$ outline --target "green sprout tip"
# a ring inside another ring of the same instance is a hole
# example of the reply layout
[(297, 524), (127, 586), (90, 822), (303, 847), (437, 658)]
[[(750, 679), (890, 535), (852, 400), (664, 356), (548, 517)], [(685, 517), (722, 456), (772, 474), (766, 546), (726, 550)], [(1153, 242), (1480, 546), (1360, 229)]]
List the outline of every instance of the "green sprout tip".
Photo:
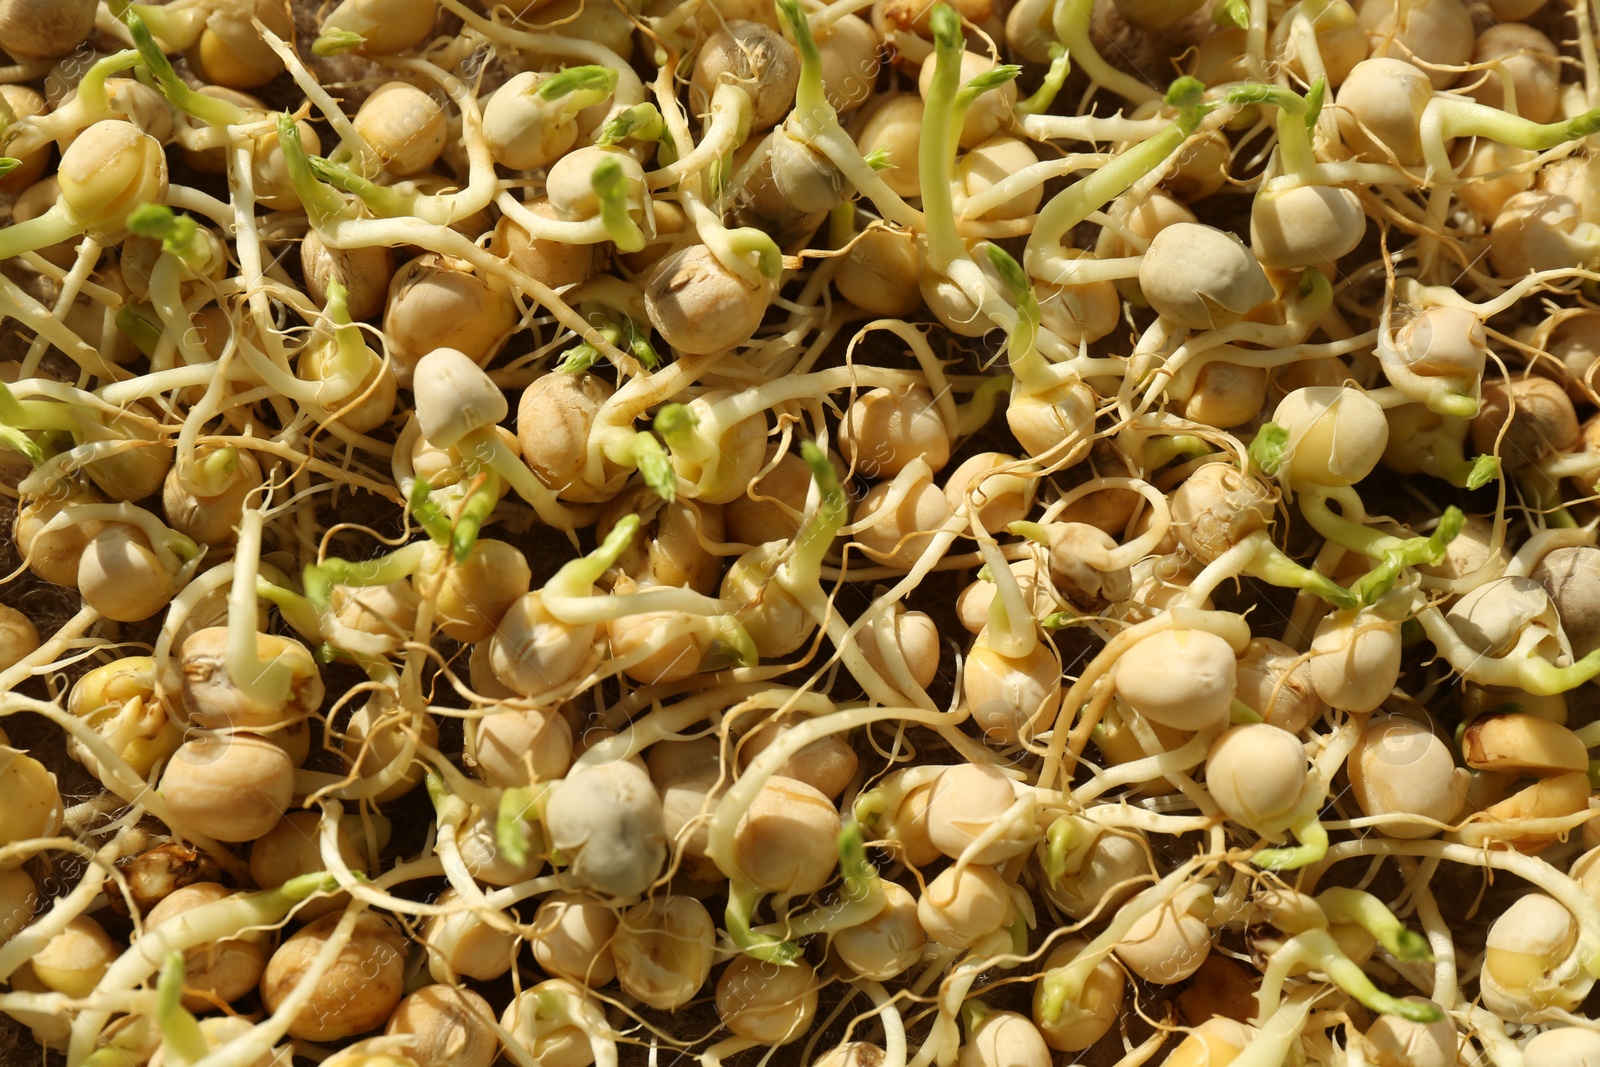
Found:
[(1248, 448), (1248, 454), (1253, 465), (1264, 474), (1270, 476), (1275, 475), (1283, 460), (1289, 437), (1287, 430), (1276, 423), (1268, 422), (1261, 426)]
[(312, 50), (315, 55), (325, 58), (331, 58), (361, 47), (366, 44), (366, 37), (354, 31), (343, 29), (336, 29), (317, 36), (312, 45)]
[(646, 484), (663, 500), (668, 503), (674, 502), (676, 495), (676, 475), (670, 457), (660, 443), (647, 432), (639, 432), (633, 441), (633, 455), (639, 471)]

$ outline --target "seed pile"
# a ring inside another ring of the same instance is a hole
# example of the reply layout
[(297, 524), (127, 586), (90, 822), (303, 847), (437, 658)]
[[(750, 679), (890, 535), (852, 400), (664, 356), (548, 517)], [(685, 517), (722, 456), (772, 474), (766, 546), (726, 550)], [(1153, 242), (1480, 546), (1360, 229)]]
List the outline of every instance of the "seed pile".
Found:
[(279, 0), (0, 0), (0, 478), (11, 522), (0, 643), (0, 1010), (67, 1067), (602, 1067), (681, 1062), (861, 1067), (1573, 1065), (1600, 1062), (1589, 996), (1600, 973), (1600, 828), (1591, 828), (1600, 644), (1600, 50), (1591, 0), (957, 0), (346, 1), (311, 13)]

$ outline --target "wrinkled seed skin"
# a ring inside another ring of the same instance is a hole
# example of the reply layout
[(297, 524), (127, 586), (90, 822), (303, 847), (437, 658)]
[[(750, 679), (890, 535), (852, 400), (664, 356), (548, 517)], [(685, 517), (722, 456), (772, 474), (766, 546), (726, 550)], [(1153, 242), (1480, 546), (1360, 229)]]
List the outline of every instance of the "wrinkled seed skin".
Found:
[(658, 266), (645, 290), (645, 304), (652, 322), (672, 347), (682, 353), (706, 354), (730, 348), (748, 339), (760, 323), (766, 307), (765, 295), (751, 290), (720, 266), (706, 247), (698, 244), (671, 256)]
[(1580, 428), (1571, 402), (1560, 385), (1546, 378), (1532, 377), (1507, 382), (1503, 379), (1488, 381), (1483, 384), (1481, 407), (1470, 428), (1472, 446), (1480, 454), (1498, 455), (1506, 468), (1513, 470), (1525, 467), (1552, 453), (1570, 450), (1580, 440)]
[[(329, 1042), (378, 1028), (387, 1020), (402, 998), (407, 939), (383, 919), (369, 912), (357, 920), (354, 937), (337, 956), (334, 965), (317, 984), (311, 1002), (295, 1017), (288, 1030), (291, 1035), (308, 1041)], [(263, 1001), (269, 1011), (275, 1010), (296, 984), (342, 917), (340, 913), (322, 917), (293, 934), (271, 957), (262, 976), (260, 988)]]
[(1569, 639), (1574, 657), (1584, 657), (1600, 647), (1600, 549), (1584, 546), (1558, 548), (1547, 554), (1531, 572), (1531, 577), (1548, 592), (1560, 616), (1561, 627)]

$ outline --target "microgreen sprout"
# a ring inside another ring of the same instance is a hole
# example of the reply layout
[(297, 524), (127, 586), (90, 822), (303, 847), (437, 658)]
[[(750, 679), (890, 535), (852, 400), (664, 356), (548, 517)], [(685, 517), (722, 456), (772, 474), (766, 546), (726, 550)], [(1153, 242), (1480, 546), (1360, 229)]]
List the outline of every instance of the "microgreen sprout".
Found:
[(134, 234), (161, 240), (163, 251), (177, 256), (192, 270), (199, 274), (208, 272), (214, 265), (214, 251), (201, 237), (199, 228), (191, 216), (176, 214), (162, 204), (147, 204), (136, 209), (128, 215), (127, 228)]
[(190, 47), (198, 40), (204, 27), (206, 11), (202, 5), (174, 8), (164, 5), (134, 3), (113, 5), (113, 13), (125, 18), (136, 17), (169, 49), (182, 50)]
[(618, 81), (618, 72), (601, 66), (590, 65), (566, 68), (544, 80), (535, 91), (543, 99), (551, 101), (563, 100), (573, 112), (603, 102), (615, 91)]
[(847, 181), (873, 202), (886, 218), (903, 223), (920, 221), (920, 215), (885, 184), (874, 168), (868, 164), (851, 138), (840, 125), (837, 112), (828, 101), (822, 81), (822, 57), (811, 28), (810, 20), (798, 0), (777, 0), (778, 11), (795, 42), (800, 60), (800, 73), (795, 93), (795, 105), (786, 122), (787, 129), (798, 139), (821, 152), (843, 173)]
[[(1023, 263), (1029, 277), (1055, 284), (1069, 284), (1073, 277), (1073, 260), (1062, 251), (1068, 233), (1098, 208), (1118, 196), (1174, 152), (1196, 130), (1209, 107), (1204, 100), (1204, 84), (1187, 75), (1172, 82), (1164, 98), (1168, 105), (1178, 110), (1178, 118), (1158, 134), (1120, 153), (1114, 160), (1055, 195), (1040, 212), (1026, 246)], [(1064, 0), (1057, 10), (1068, 11), (1085, 5), (1083, 0)], [(1080, 68), (1084, 63), (1083, 54), (1074, 50), (1072, 43), (1062, 38), (1071, 53), (1079, 58)]]
[(1408, 928), (1372, 894), (1349, 888), (1335, 887), (1323, 891), (1316, 898), (1318, 904), (1331, 923), (1351, 922), (1359, 925), (1373, 935), (1386, 950), (1403, 962), (1433, 962), (1433, 955), (1425, 937)]
[(248, 113), (234, 104), (193, 90), (180, 78), (152, 36), (143, 19), (130, 8), (122, 18), (133, 40), (141, 62), (152, 76), (161, 92), (174, 107), (206, 124), (221, 127), (238, 124), (246, 120)]
[[(765, 414), (750, 412), (754, 404), (750, 395), (729, 395), (719, 391), (707, 393), (688, 404), (670, 403), (662, 406), (652, 424), (654, 430), (666, 441), (675, 475), (693, 487), (692, 497), (711, 503), (727, 503), (739, 496), (764, 459)], [(658, 450), (652, 440), (650, 451)]]
[(1050, 62), (1039, 88), (1028, 97), (1018, 101), (1014, 108), (1020, 115), (1041, 114), (1049, 110), (1071, 70), (1070, 56), (1066, 48), (1056, 42), (1048, 46)]
[[(587, 310), (586, 320), (611, 344), (631, 353), (647, 371), (658, 369), (662, 360), (649, 339), (648, 332), (626, 314), (608, 309)], [(588, 370), (600, 356), (599, 351), (584, 341), (566, 351), (555, 369), (560, 373), (574, 374)]]
[(955, 142), (969, 107), (980, 96), (1014, 80), (1021, 69), (1014, 66), (996, 66), (966, 83), (961, 84), (963, 44), (959, 14), (946, 3), (937, 3), (929, 15), (935, 39), (936, 66), (925, 105), (919, 153), (919, 170), (927, 239), (927, 270), (954, 283), (979, 314), (1005, 329), (1013, 318), (968, 252), (957, 231), (950, 182), (957, 146)]
[(619, 162), (613, 158), (608, 158), (595, 165), (591, 179), (594, 194), (599, 204), (599, 213), (607, 233), (621, 252), (637, 252), (645, 246), (645, 236), (629, 213), (627, 179)]
[(538, 816), (537, 802), (544, 797), (546, 789), (534, 787), (515, 787), (502, 791), (495, 823), (495, 840), (501, 852), (512, 865), (521, 866), (527, 861), (529, 844), (528, 827)]
[(1268, 476), (1275, 476), (1283, 459), (1289, 439), (1288, 431), (1275, 423), (1267, 422), (1260, 427), (1252, 439), (1248, 449), (1249, 457), (1255, 469)]
[(182, 955), (175, 952), (168, 956), (161, 970), (157, 986), (158, 1004), (157, 1011), (165, 1058), (174, 1063), (174, 1067), (190, 1067), (204, 1057), (211, 1047), (195, 1018), (181, 1004), (185, 969)]
[(1247, 29), (1250, 23), (1249, 5), (1246, 0), (1224, 0), (1224, 2), (1217, 4), (1213, 10), (1213, 20), (1218, 26), (1242, 29)]
[(1397, 545), (1391, 540), (1369, 542), (1370, 547), (1379, 549), (1380, 564), (1356, 581), (1351, 588), (1363, 604), (1372, 604), (1392, 589), (1406, 568), (1422, 565), (1438, 565), (1444, 561), (1447, 546), (1461, 531), (1467, 520), (1458, 507), (1450, 506), (1442, 515), (1433, 533), (1427, 536), (1400, 540)]
[(1067, 868), (1067, 854), (1079, 847), (1078, 837), (1071, 819), (1061, 818), (1052, 822), (1045, 832), (1041, 863), (1044, 873), (1051, 883), (1059, 883)]
[(414, 213), (418, 194), (413, 190), (408, 191), (382, 185), (363, 176), (351, 168), (319, 156), (310, 156), (307, 161), (311, 174), (323, 182), (356, 197), (375, 215), (382, 217), (402, 217)]
[(478, 365), (457, 349), (439, 348), (422, 357), (412, 374), (418, 401), (416, 417), (422, 437), (433, 445), (454, 449), (469, 463), (469, 472), (481, 468), (501, 479), (537, 511), (542, 519), (553, 526), (571, 528), (573, 515), (518, 457), (511, 453), (495, 428), (510, 410), (502, 391)]
[(352, 30), (336, 29), (320, 34), (313, 42), (312, 47), (313, 53), (320, 57), (331, 58), (362, 47), (367, 40), (360, 34)]
[(276, 121), (279, 144), (290, 179), (309, 220), (314, 227), (322, 227), (348, 213), (345, 203), (336, 193), (321, 181), (313, 170), (303, 146), (299, 129), (292, 115), (285, 113), (277, 116)]
[(603, 125), (596, 139), (596, 143), (603, 146), (613, 145), (628, 139), (644, 141), (659, 141), (665, 134), (665, 128), (660, 112), (653, 104), (647, 102), (630, 106), (618, 112)]

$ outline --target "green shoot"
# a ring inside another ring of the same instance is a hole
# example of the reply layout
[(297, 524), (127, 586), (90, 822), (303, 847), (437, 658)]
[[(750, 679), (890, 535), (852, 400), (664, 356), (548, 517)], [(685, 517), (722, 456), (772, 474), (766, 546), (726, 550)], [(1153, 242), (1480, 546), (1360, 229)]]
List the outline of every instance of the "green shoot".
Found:
[(484, 470), (476, 475), (473, 485), (463, 502), (451, 536), (452, 553), (456, 562), (464, 562), (470, 555), (482, 526), (498, 503), (503, 491), (503, 484), (498, 474), (491, 470)]
[(176, 1067), (187, 1067), (202, 1060), (211, 1049), (195, 1017), (182, 1006), (185, 965), (182, 953), (172, 952), (164, 961), (157, 984), (157, 1018), (166, 1060)]
[(653, 429), (665, 439), (670, 447), (687, 449), (692, 447), (699, 436), (696, 432), (700, 421), (694, 412), (688, 405), (680, 403), (669, 403), (662, 406), (655, 417), (652, 424)]
[(655, 162), (658, 167), (669, 167), (680, 159), (680, 153), (670, 132), (664, 129), (656, 139), (656, 147)]
[(653, 103), (644, 102), (624, 109), (611, 118), (601, 128), (595, 143), (603, 147), (613, 145), (630, 138), (645, 141), (659, 141), (665, 133), (664, 120)]
[(313, 53), (321, 57), (330, 58), (361, 47), (366, 44), (366, 38), (360, 34), (346, 29), (337, 29), (317, 36), (312, 45)]
[(648, 331), (643, 328), (629, 316), (623, 315), (622, 319), (628, 350), (645, 369), (652, 371), (660, 368), (661, 358), (650, 341)]
[(752, 915), (761, 895), (758, 889), (744, 879), (734, 879), (730, 883), (724, 921), (731, 940), (743, 953), (757, 959), (789, 967), (802, 951), (797, 944), (754, 930), (751, 923)]
[[(277, 607), (280, 615), (307, 643), (316, 644), (321, 640), (323, 626), (319, 611), (309, 598), (277, 585), (258, 574), (256, 582), (256, 595)], [(345, 651), (329, 644), (328, 648), (329, 654), (338, 655)]]
[(549, 101), (564, 101), (569, 112), (574, 114), (586, 108), (601, 103), (613, 94), (619, 79), (619, 72), (596, 64), (567, 68), (545, 79), (533, 90), (541, 99)]
[(1058, 886), (1066, 871), (1067, 856), (1081, 844), (1072, 820), (1067, 818), (1058, 818), (1047, 828), (1044, 838), (1044, 848), (1040, 856), (1041, 866), (1049, 884)]
[(820, 580), (822, 560), (847, 518), (848, 502), (836, 474), (823, 451), (813, 441), (801, 441), (800, 449), (802, 457), (810, 469), (821, 494), (820, 506), (808, 519), (797, 534), (793, 553), (778, 571), (778, 581), (792, 592), (800, 588), (814, 590)]
[(124, 21), (132, 37), (140, 60), (155, 80), (160, 91), (173, 106), (201, 122), (216, 127), (223, 127), (244, 122), (250, 117), (248, 112), (234, 104), (195, 91), (182, 81), (154, 39), (142, 18), (130, 10), (124, 16)]
[(1007, 341), (1008, 361), (1015, 383), (1025, 390), (1047, 388), (1052, 382), (1051, 367), (1036, 347), (1041, 318), (1036, 294), (1024, 269), (1010, 254), (996, 244), (985, 246), (990, 262), (1006, 285), (1017, 311), (1015, 324)]
[(1237, 86), (1228, 90), (1224, 97), (1225, 102), (1236, 105), (1251, 105), (1268, 104), (1278, 108), (1277, 127), (1282, 164), (1287, 173), (1303, 173), (1317, 163), (1311, 148), (1310, 133), (1320, 112), (1326, 89), (1325, 81), (1319, 78), (1304, 97), (1285, 87), (1255, 83)]
[(1336, 887), (1324, 891), (1315, 898), (1331, 923), (1351, 923), (1361, 926), (1374, 936), (1384, 948), (1401, 961), (1431, 963), (1434, 958), (1426, 937), (1409, 929), (1376, 897), (1369, 893), (1349, 888)]
[(598, 350), (586, 343), (581, 343), (567, 350), (554, 368), (556, 373), (565, 374), (576, 374), (586, 372), (600, 356)]
[(659, 442), (648, 433), (640, 432), (634, 437), (632, 446), (633, 456), (637, 467), (646, 484), (666, 502), (672, 503), (676, 496), (676, 474), (669, 455)]
[(383, 585), (409, 577), (416, 572), (423, 562), (423, 551), (431, 545), (429, 541), (411, 543), (384, 556), (368, 561), (351, 561), (336, 557), (327, 557), (319, 564), (308, 565), (302, 573), (302, 586), (308, 599), (320, 609), (326, 610), (330, 604), (333, 587), (337, 585), (360, 587)]
[(644, 234), (629, 213), (629, 192), (627, 179), (619, 162), (612, 158), (606, 158), (596, 165), (591, 176), (591, 185), (599, 204), (602, 223), (608, 235), (620, 251), (630, 253), (642, 250), (647, 242)]
[(1019, 912), (1011, 923), (1004, 928), (1011, 938), (1011, 952), (1020, 957), (1026, 955), (1028, 948), (1028, 925), (1026, 916)]
[(1249, 536), (1257, 541), (1257, 553), (1245, 568), (1246, 572), (1279, 587), (1302, 589), (1312, 593), (1338, 608), (1348, 610), (1359, 606), (1360, 600), (1354, 593), (1313, 569), (1296, 562), (1273, 544), (1263, 530)]
[(501, 854), (514, 866), (520, 867), (528, 860), (531, 823), (538, 821), (540, 815), (538, 804), (545, 790), (539, 786), (505, 788), (500, 797), (495, 824), (496, 844)]
[(1327, 87), (1326, 76), (1319, 76), (1309, 89), (1304, 99), (1305, 103), (1305, 111), (1303, 120), (1308, 131), (1314, 130), (1319, 119), (1325, 102)]
[(175, 214), (169, 207), (158, 204), (146, 204), (134, 209), (126, 218), (129, 231), (140, 236), (161, 241), (163, 251), (175, 256), (197, 274), (211, 267), (212, 253), (202, 237), (198, 225), (191, 216)]
[(1289, 439), (1288, 431), (1284, 427), (1272, 422), (1267, 422), (1261, 426), (1248, 448), (1248, 454), (1253, 466), (1265, 475), (1272, 476), (1276, 474), (1283, 460)]
[(279, 144), (292, 185), (307, 214), (308, 219), (314, 228), (327, 224), (345, 213), (345, 202), (332, 190), (315, 176), (307, 158), (297, 125), (291, 115), (284, 113), (277, 117)]
[(1289, 827), (1300, 844), (1296, 846), (1261, 850), (1254, 855), (1253, 862), (1258, 866), (1275, 871), (1294, 870), (1319, 862), (1326, 856), (1330, 844), (1327, 832), (1318, 819), (1315, 812)]
[(1326, 496), (1308, 490), (1299, 496), (1300, 511), (1320, 535), (1348, 550), (1380, 561), (1379, 566), (1359, 580), (1355, 588), (1362, 603), (1373, 603), (1393, 586), (1403, 568), (1423, 563), (1436, 564), (1443, 562), (1445, 548), (1464, 526), (1464, 517), (1458, 508), (1451, 507), (1442, 515), (1433, 534), (1428, 537), (1400, 538), (1347, 519), (1331, 510)]
[(1384, 550), (1379, 565), (1357, 580), (1351, 587), (1363, 604), (1371, 605), (1392, 589), (1405, 568), (1420, 565), (1438, 565), (1444, 562), (1448, 545), (1464, 528), (1466, 520), (1464, 512), (1452, 505), (1442, 514), (1434, 531), (1430, 536), (1401, 540)]
[(416, 478), (407, 501), (407, 508), (413, 518), (434, 543), (442, 545), (450, 543), (452, 539), (449, 516), (431, 499), (431, 487), (425, 478)]
[(781, 251), (770, 235), (758, 228), (746, 226), (730, 228), (724, 231), (724, 239), (728, 248), (740, 257), (755, 255), (757, 259), (757, 269), (766, 279), (777, 279), (783, 272), (783, 259)]
[(1054, 102), (1071, 70), (1070, 58), (1066, 49), (1058, 43), (1052, 42), (1049, 47), (1050, 63), (1041, 85), (1033, 94), (1017, 102), (1013, 109), (1019, 114), (1026, 115), (1046, 113)]
[(868, 167), (875, 171), (883, 171), (895, 168), (889, 149), (884, 147), (874, 149), (863, 157)]
[(777, 7), (794, 40), (801, 64), (801, 70), (795, 94), (795, 105), (790, 121), (798, 131), (815, 131), (823, 126), (837, 121), (837, 112), (827, 100), (822, 77), (822, 56), (811, 30), (809, 20), (797, 0), (777, 0)]
[(1312, 930), (1295, 936), (1307, 952), (1308, 961), (1324, 972), (1333, 983), (1361, 1004), (1376, 1012), (1394, 1015), (1423, 1025), (1439, 1021), (1444, 1017), (1438, 1006), (1430, 1003), (1399, 999), (1378, 989), (1362, 969), (1344, 954), (1330, 934), (1324, 930)]
[(713, 651), (722, 656), (735, 667), (743, 668), (755, 666), (759, 661), (759, 651), (748, 631), (736, 618), (730, 615), (723, 615), (710, 620), (715, 635), (713, 639)]
[(579, 597), (590, 596), (595, 581), (616, 563), (639, 529), (640, 519), (636, 514), (623, 516), (598, 547), (589, 554), (567, 562), (547, 582), (545, 589), (556, 595)]
[(1214, 25), (1224, 28), (1248, 29), (1250, 20), (1249, 15), (1249, 5), (1247, 0), (1223, 0), (1213, 8), (1212, 14)]
[(1463, 483), (1463, 487), (1473, 491), (1500, 477), (1500, 464), (1497, 457), (1490, 455), (1479, 455), (1472, 463)]
[(838, 837), (839, 871), (844, 884), (846, 898), (851, 900), (862, 899), (871, 892), (878, 879), (877, 871), (866, 855), (863, 835), (860, 825), (852, 821), (844, 825)]
[(1021, 67), (1012, 63), (998, 66), (982, 73), (962, 85), (955, 97), (955, 106), (958, 114), (964, 114), (979, 96), (999, 88), (1015, 80), (1021, 73)]
[(962, 1030), (967, 1036), (969, 1042), (973, 1040), (977, 1030), (994, 1012), (981, 1000), (972, 997), (961, 1004), (960, 1017)]
[(115, 314), (114, 321), (117, 329), (147, 358), (154, 357), (163, 336), (162, 330), (140, 314), (130, 305), (125, 305)]
[(1180, 458), (1187, 459), (1209, 454), (1216, 450), (1210, 443), (1194, 435), (1178, 434), (1145, 440), (1140, 449), (1143, 465), (1150, 470), (1157, 470)]
[(376, 217), (393, 218), (411, 214), (414, 202), (414, 194), (409, 195), (393, 187), (380, 185), (350, 169), (321, 157), (311, 157), (308, 162), (311, 171), (321, 180), (359, 198)]
[(1243, 724), (1257, 724), (1265, 721), (1260, 714), (1235, 697), (1230, 704), (1229, 715), (1229, 722), (1236, 725)]
[(1570, 142), (1584, 139), (1600, 131), (1600, 108), (1592, 109), (1570, 119), (1544, 124), (1539, 124), (1499, 109), (1458, 98), (1449, 98), (1442, 108), (1441, 136), (1445, 138), (1480, 136), (1533, 152), (1543, 152)]
[(72, 433), (82, 431), (82, 425), (69, 405), (54, 401), (19, 401), (6, 384), (0, 381), (0, 423), (21, 429), (32, 430), (56, 430)]
[(957, 405), (956, 435), (963, 438), (968, 437), (978, 432), (992, 419), (1002, 397), (1009, 396), (1016, 380), (1010, 374), (996, 374), (987, 378), (975, 389), (966, 402)]
[(0, 425), (0, 445), (24, 456), (35, 467), (41, 466), (46, 460), (44, 450), (23, 431), (7, 425)]

